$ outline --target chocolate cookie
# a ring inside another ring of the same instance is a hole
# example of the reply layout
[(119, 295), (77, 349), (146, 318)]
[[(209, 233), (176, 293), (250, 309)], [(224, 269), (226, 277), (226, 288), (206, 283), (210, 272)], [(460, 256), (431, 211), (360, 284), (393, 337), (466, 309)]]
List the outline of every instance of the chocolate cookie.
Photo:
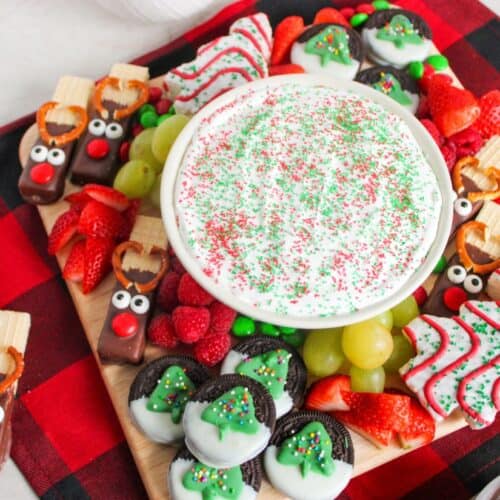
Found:
[(406, 71), (401, 70), (388, 66), (375, 66), (362, 71), (356, 76), (355, 80), (371, 87), (390, 97), (406, 108), (415, 113), (418, 107), (419, 101), (419, 90), (416, 81), (410, 77)]
[(221, 369), (221, 374), (236, 373), (250, 377), (264, 385), (273, 398), (276, 408), (277, 419), (289, 412), (292, 408), (301, 406), (307, 382), (307, 371), (301, 357), (293, 347), (278, 339), (263, 335), (256, 335), (233, 347), (224, 360)]
[(278, 421), (269, 446), (263, 456), (266, 474), (273, 486), (287, 496), (303, 500), (324, 500), (336, 498), (347, 485), (353, 474), (354, 451), (350, 434), (342, 424), (325, 413), (314, 411), (301, 411), (286, 416)]
[(237, 500), (251, 500), (257, 497), (262, 481), (262, 470), (259, 457), (229, 469), (218, 469), (212, 468), (200, 462), (184, 446), (175, 456), (170, 466), (168, 475), (169, 493), (171, 500), (180, 500), (210, 498), (229, 498)]
[(234, 467), (254, 458), (267, 446), (275, 425), (275, 408), (273, 399), (262, 385), (248, 377), (231, 374), (212, 379), (201, 386), (186, 405), (183, 418), (186, 446), (200, 461), (212, 467), (221, 468)]
[(164, 356), (145, 365), (138, 373), (131, 386), (128, 401), (131, 417), (140, 430), (151, 440), (160, 443), (170, 443), (178, 441), (183, 438), (182, 415), (186, 404), (189, 398), (210, 376), (206, 369), (192, 358), (185, 356)]
[(387, 64), (401, 69), (413, 61), (423, 61), (428, 56), (431, 46), (431, 40), (432, 36), (430, 28), (422, 18), (413, 12), (400, 9), (388, 9), (374, 12), (363, 26), (362, 35), (362, 40), (369, 58), (375, 62), (383, 65)]
[(314, 73), (325, 74), (341, 79), (352, 80), (358, 71), (363, 57), (363, 53), (361, 39), (357, 32), (342, 25), (324, 23), (308, 27), (292, 46), (290, 57), (292, 63), (302, 66), (306, 73)]

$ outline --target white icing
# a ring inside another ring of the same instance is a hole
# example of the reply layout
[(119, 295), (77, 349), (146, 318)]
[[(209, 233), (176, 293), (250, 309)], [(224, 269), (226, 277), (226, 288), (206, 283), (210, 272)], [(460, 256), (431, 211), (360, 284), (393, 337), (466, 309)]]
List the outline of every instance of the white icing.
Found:
[(292, 47), (290, 57), (291, 62), (299, 65), (303, 67), (306, 73), (324, 74), (347, 80), (353, 80), (358, 70), (361, 63), (355, 59), (352, 59), (350, 65), (343, 64), (333, 61), (328, 61), (326, 65), (321, 65), (321, 58), (315, 54), (309, 54), (305, 52), (305, 43), (295, 42)]
[[(226, 374), (231, 374), (236, 373), (236, 367), (243, 361), (249, 357), (231, 349), (225, 358), (221, 367), (221, 375)], [(288, 392), (285, 390), (281, 396), (277, 399), (273, 399), (276, 407), (276, 418), (279, 418), (289, 412), (293, 407), (293, 400)]]
[(219, 468), (226, 467), (233, 467), (252, 459), (265, 449), (271, 436), (271, 430), (265, 425), (259, 422), (259, 428), (256, 434), (247, 434), (240, 432), (228, 431), (223, 440), (220, 440), (218, 427), (202, 420), (201, 416), (203, 412), (211, 403), (205, 402), (188, 402), (185, 409), (182, 423), (185, 431), (185, 443), (188, 448), (201, 462), (210, 466)]
[[(169, 476), (168, 480), (169, 484), (169, 492), (171, 500), (202, 500), (202, 496), (201, 492), (192, 491), (185, 488), (182, 482), (184, 476), (195, 462), (193, 460), (177, 459), (172, 462), (169, 472)], [(254, 500), (257, 496), (257, 492), (252, 487), (245, 483), (244, 484), (244, 488), (237, 500)], [(223, 500), (223, 497), (217, 497), (212, 500)]]
[[(231, 34), (239, 32), (245, 36), (248, 33), (253, 40), (258, 44), (259, 50), (268, 64), (271, 55), (272, 37), (272, 28), (266, 14), (261, 12), (251, 16), (240, 18), (231, 25), (229, 32)], [(258, 27), (262, 28), (259, 31)]]
[(414, 61), (422, 61), (428, 56), (431, 46), (430, 40), (424, 38), (423, 43), (418, 45), (414, 44), (407, 44), (402, 48), (396, 47), (392, 41), (382, 40), (376, 37), (379, 30), (376, 28), (371, 29), (364, 29), (362, 32), (362, 38), (363, 42), (369, 49), (369, 55), (372, 59), (381, 64), (388, 63), (397, 68), (402, 68)]
[(133, 419), (148, 438), (155, 442), (168, 444), (180, 440), (184, 435), (182, 423), (176, 424), (172, 421), (171, 413), (163, 412), (154, 412), (147, 409), (147, 405), (148, 397), (144, 396), (139, 399), (132, 401), (129, 406)]
[(264, 455), (264, 465), (266, 473), (272, 485), (286, 495), (296, 500), (330, 500), (337, 497), (347, 485), (352, 477), (353, 469), (352, 465), (340, 460), (333, 460), (335, 468), (332, 476), (326, 476), (311, 471), (304, 479), (298, 466), (283, 465), (277, 461), (277, 454), (278, 450), (276, 446), (269, 446)]

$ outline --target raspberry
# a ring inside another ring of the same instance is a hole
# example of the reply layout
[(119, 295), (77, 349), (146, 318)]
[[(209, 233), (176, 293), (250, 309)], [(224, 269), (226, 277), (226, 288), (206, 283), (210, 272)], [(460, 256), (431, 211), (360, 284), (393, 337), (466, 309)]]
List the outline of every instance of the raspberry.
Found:
[(209, 306), (215, 299), (207, 292), (187, 273), (184, 273), (181, 277), (177, 291), (177, 295), (180, 303), (184, 305), (195, 306)]
[(430, 111), (427, 97), (423, 95), (421, 95), (416, 113), (416, 117), (419, 119), (430, 118)]
[(481, 148), (484, 142), (483, 138), (481, 136), (474, 126), (468, 128), (449, 137), (448, 141), (452, 142), (455, 144), (457, 151), (456, 150), (457, 160), (465, 156), (472, 156), (476, 154)]
[(225, 333), (226, 334), (211, 334), (206, 336), (196, 343), (194, 347), (194, 355), (197, 361), (206, 366), (211, 367), (223, 360), (231, 346), (231, 338), (229, 334)]
[(450, 171), (452, 170), (456, 162), (457, 158), (456, 150), (457, 150), (456, 146), (453, 142), (448, 141), (439, 148), (440, 149), (449, 170)]
[(440, 146), (443, 144), (444, 140), (443, 136), (440, 133), (436, 126), (431, 120), (427, 119), (421, 119), (420, 121), (421, 123), (432, 137), (438, 146)]
[(196, 342), (205, 335), (208, 330), (210, 322), (210, 314), (208, 309), (204, 307), (177, 306), (172, 313), (172, 319), (176, 334), (180, 341), (187, 344), (191, 344)]
[(500, 90), (496, 89), (484, 94), (479, 100), (479, 104), (481, 111), (480, 115), (474, 126), (486, 140), (495, 135), (500, 134)]
[(222, 303), (217, 301), (216, 301), (211, 304), (209, 309), (211, 318), (209, 330), (215, 334), (224, 334), (229, 332), (233, 324), (237, 314), (234, 310)]
[(156, 345), (169, 349), (175, 348), (178, 344), (178, 340), (176, 336), (170, 315), (162, 313), (153, 318), (148, 327), (147, 334), (149, 341)]
[(177, 291), (181, 277), (179, 274), (174, 271), (169, 271), (165, 276), (161, 282), (158, 290), (157, 297), (157, 302), (160, 307), (167, 312), (171, 312), (178, 304)]
[(171, 269), (177, 272), (178, 274), (182, 275), (187, 272), (186, 271), (179, 259), (174, 255), (173, 255), (170, 260)]

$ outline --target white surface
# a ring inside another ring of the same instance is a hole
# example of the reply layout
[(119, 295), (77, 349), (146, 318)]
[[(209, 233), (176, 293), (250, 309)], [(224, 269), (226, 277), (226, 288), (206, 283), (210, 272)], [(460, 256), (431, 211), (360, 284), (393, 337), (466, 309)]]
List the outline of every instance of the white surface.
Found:
[(19, 500), (30, 500), (38, 498), (13, 461), (9, 458), (0, 472), (0, 500), (10, 500), (14, 499)]

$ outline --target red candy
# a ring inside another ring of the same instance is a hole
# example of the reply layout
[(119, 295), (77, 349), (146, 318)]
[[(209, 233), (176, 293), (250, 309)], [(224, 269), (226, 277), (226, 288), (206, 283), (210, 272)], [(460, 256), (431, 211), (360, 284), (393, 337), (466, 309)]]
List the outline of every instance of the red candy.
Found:
[(449, 141), (455, 144), (457, 160), (465, 156), (473, 156), (480, 150), (483, 145), (484, 141), (479, 132), (473, 127), (468, 128), (449, 137)]
[(305, 72), (302, 66), (295, 64), (289, 63), (291, 64), (283, 64), (269, 67), (269, 76), (273, 76), (285, 74), (294, 74), (292, 73), (299, 74)]
[(340, 9), (339, 8), (340, 13), (347, 19), (345, 20), (350, 20), (356, 12), (354, 8), (350, 7), (345, 7)]
[(129, 141), (125, 141), (120, 145), (119, 152), (119, 156), (121, 163), (125, 163), (129, 161), (129, 157), (130, 143)]
[(419, 81), (418, 79), (418, 84), (422, 92), (427, 93), (429, 83), (432, 77), (434, 76), (435, 72), (434, 68), (428, 64), (424, 64), (424, 72), (422, 78), (421, 77)]
[(413, 297), (414, 297), (419, 307), (423, 306), (423, 305), (426, 301), (428, 296), (426, 291), (421, 285), (420, 287), (416, 289), (413, 293)]
[(161, 99), (162, 93), (162, 89), (159, 87), (149, 87), (149, 91), (148, 102), (152, 104), (156, 103), (157, 102)]
[(143, 126), (139, 124), (135, 124), (132, 128), (132, 136), (135, 137), (142, 132), (143, 129), (144, 131), (144, 127)]
[(167, 114), (172, 105), (172, 101), (171, 101), (167, 99), (160, 99), (155, 105), (155, 109), (158, 115), (160, 115)]
[(376, 10), (374, 6), (370, 4), (364, 3), (365, 4), (361, 4), (356, 7), (356, 12), (359, 13), (364, 13), (368, 15), (371, 15)]
[(110, 152), (110, 148), (109, 144), (107, 140), (102, 138), (98, 138), (90, 140), (86, 147), (86, 151), (89, 157), (93, 159), (102, 159), (106, 157)]
[(456, 286), (446, 289), (443, 295), (443, 301), (447, 308), (454, 312), (458, 312), (459, 308), (468, 299), (467, 294), (462, 288)]
[(133, 335), (137, 332), (139, 325), (137, 318), (133, 314), (129, 312), (124, 312), (117, 315), (113, 318), (111, 326), (114, 333), (119, 337), (129, 337)]
[(31, 169), (30, 174), (31, 179), (34, 183), (39, 184), (46, 184), (52, 180), (55, 174), (55, 168), (51, 164), (47, 162), (42, 163), (38, 164)]

